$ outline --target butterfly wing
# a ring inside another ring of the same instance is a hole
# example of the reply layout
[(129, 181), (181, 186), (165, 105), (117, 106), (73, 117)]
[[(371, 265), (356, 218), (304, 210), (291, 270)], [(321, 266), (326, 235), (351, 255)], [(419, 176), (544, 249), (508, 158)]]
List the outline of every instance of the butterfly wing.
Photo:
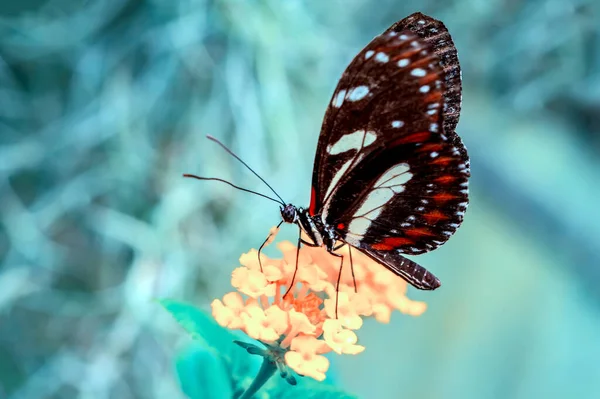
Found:
[(426, 269), (415, 262), (406, 258), (394, 251), (385, 251), (375, 250), (371, 248), (364, 248), (361, 251), (373, 259), (382, 264), (388, 269), (405, 280), (418, 289), (427, 290), (433, 290), (441, 286), (439, 279)]
[[(451, 141), (460, 140), (459, 136), (455, 133), (455, 129), (458, 123), (460, 115), (462, 96), (461, 71), (456, 48), (450, 35), (446, 27), (442, 22), (421, 13), (415, 13), (391, 26), (385, 33), (409, 30), (414, 33), (423, 41), (429, 44), (438, 58), (443, 71), (443, 77), (445, 88), (443, 95), (444, 97), (443, 124), (445, 134), (449, 137)], [(463, 155), (466, 156), (466, 150)]]
[[(435, 289), (440, 282), (424, 269), (399, 254), (404, 253), (415, 254), (428, 251), (444, 243), (460, 224), (468, 202), (467, 189), (469, 170), (466, 150), (453, 130), (458, 119), (449, 109), (460, 109), (460, 101), (456, 104), (454, 95), (446, 95), (447, 85), (452, 83), (436, 51), (435, 40), (428, 40), (413, 29), (412, 16), (398, 23), (399, 31), (392, 29), (377, 37), (355, 57), (342, 76), (326, 113), (317, 149), (310, 209), (311, 215), (319, 215), (326, 224), (334, 227), (343, 240), (377, 260), (418, 288)], [(445, 125), (445, 118), (456, 119)]]

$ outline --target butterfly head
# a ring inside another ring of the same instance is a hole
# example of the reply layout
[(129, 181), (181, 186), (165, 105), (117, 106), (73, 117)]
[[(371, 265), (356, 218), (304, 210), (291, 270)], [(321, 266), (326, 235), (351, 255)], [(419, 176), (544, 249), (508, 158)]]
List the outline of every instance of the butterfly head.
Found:
[(298, 210), (295, 206), (291, 204), (287, 204), (287, 205), (280, 207), (280, 210), (283, 221), (287, 223), (296, 223), (298, 219)]

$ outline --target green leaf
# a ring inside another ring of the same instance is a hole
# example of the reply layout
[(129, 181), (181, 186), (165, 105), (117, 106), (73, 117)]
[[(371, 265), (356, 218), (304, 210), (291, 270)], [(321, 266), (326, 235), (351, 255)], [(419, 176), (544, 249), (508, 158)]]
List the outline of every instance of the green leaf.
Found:
[[(225, 371), (230, 382), (230, 389), (238, 391), (241, 380), (247, 382), (248, 377), (253, 375), (258, 371), (262, 359), (255, 356), (249, 356), (244, 349), (233, 343), (233, 340), (254, 341), (242, 333), (235, 333), (222, 327), (215, 322), (211, 315), (189, 304), (166, 299), (158, 301), (192, 337), (197, 344), (196, 349), (202, 348), (205, 353), (195, 353), (200, 359), (195, 361), (199, 363), (210, 355), (223, 366), (213, 370)], [(187, 369), (179, 369), (181, 382), (187, 381)]]
[(194, 342), (179, 353), (175, 361), (175, 365), (181, 388), (188, 397), (194, 399), (211, 399), (230, 398), (233, 394), (230, 377), (222, 360), (211, 351), (206, 350), (206, 345)]

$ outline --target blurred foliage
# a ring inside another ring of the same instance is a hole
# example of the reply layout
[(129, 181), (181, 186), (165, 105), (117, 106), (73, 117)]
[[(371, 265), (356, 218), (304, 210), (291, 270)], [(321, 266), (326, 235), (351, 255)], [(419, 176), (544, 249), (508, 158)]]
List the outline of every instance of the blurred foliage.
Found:
[(181, 179), (182, 172), (219, 177), (263, 191), (260, 182), (203, 137), (207, 133), (220, 138), (266, 178), (286, 200), (302, 206), (308, 202), (312, 162), (322, 116), (341, 72), (359, 49), (394, 22), (417, 10), (444, 20), (455, 40), (463, 68), (464, 104), (459, 130), (472, 155), (472, 202), (463, 227), (447, 246), (418, 259), (443, 279), (443, 289), (430, 294), (414, 293), (430, 303), (430, 311), (419, 319), (363, 328), (362, 343), (368, 348), (363, 355), (336, 364), (343, 389), (366, 397), (499, 398), (600, 397), (599, 282), (600, 116), (600, 3), (592, 0), (425, 0), (417, 2), (342, 0), (193, 1), (2, 0), (0, 8), (0, 398), (182, 398), (170, 361), (186, 338), (151, 299), (164, 296), (190, 301), (202, 307), (228, 289), (229, 275), (242, 251), (258, 246), (278, 217), (276, 205), (222, 185)]

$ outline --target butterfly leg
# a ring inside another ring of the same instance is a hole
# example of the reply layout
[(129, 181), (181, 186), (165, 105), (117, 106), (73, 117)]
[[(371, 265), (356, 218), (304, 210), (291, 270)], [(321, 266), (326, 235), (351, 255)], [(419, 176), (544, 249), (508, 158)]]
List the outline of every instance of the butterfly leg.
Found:
[[(344, 258), (343, 255), (332, 252), (330, 252), (333, 256), (341, 258), (340, 268), (337, 280), (336, 287), (336, 303), (335, 308), (336, 320), (338, 317), (338, 308), (339, 290), (339, 286), (343, 269), (343, 262)], [(341, 246), (337, 248), (339, 249)]]
[(295, 268), (291, 282), (289, 287), (283, 296), (284, 299), (291, 290), (294, 284), (296, 275), (298, 270), (299, 252), (302, 244), (306, 245), (310, 247), (318, 247), (319, 245), (312, 243), (306, 241), (301, 238), (301, 232), (302, 230), (300, 228), (299, 232), (299, 236), (297, 244), (296, 262), (295, 267)]
[(357, 293), (357, 288), (354, 271), (353, 266), (353, 264), (351, 252), (351, 246), (348, 246), (349, 251), (349, 255), (350, 261), (351, 271), (355, 293)]
[[(348, 246), (350, 262), (351, 270), (353, 281), (355, 293), (357, 293), (357, 287), (355, 277), (351, 252), (351, 247), (350, 245)], [(342, 243), (336, 247), (334, 247), (332, 251), (335, 251), (343, 247), (343, 246), (347, 244), (344, 242)], [(330, 252), (333, 256), (337, 255), (332, 252)]]
[[(273, 233), (269, 233), (269, 234), (259, 248), (258, 253), (258, 260), (261, 272), (263, 272), (263, 270), (260, 256), (263, 248), (271, 237)], [(277, 225), (276, 229), (280, 229), (279, 228), (283, 222), (283, 220)]]

